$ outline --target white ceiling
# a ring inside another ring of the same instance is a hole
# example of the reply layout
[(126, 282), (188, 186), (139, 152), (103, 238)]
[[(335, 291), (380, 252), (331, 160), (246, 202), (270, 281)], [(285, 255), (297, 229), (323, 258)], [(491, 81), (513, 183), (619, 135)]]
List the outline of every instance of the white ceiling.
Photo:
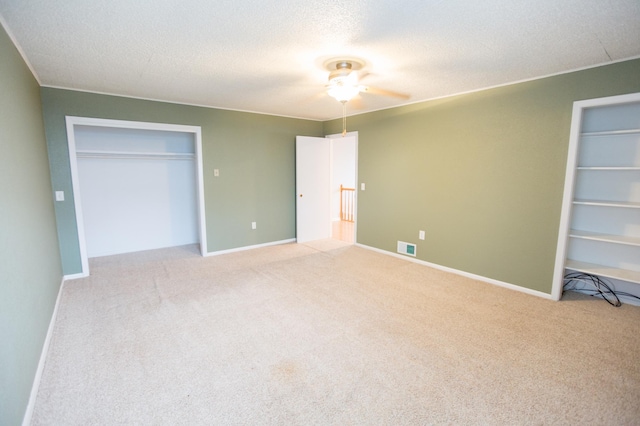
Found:
[(323, 120), (341, 116), (341, 104), (323, 94), (328, 73), (322, 69), (323, 60), (339, 56), (353, 56), (365, 59), (368, 85), (412, 95), (409, 101), (363, 93), (359, 110), (348, 104), (351, 113), (374, 110), (481, 89), (640, 56), (640, 0), (629, 0), (221, 0), (0, 0), (0, 18), (42, 85), (246, 111)]

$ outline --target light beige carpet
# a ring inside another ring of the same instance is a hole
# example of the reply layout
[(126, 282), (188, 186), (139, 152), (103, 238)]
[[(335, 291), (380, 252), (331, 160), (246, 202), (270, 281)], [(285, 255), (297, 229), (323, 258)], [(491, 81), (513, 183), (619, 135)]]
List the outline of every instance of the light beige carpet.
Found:
[(615, 309), (603, 301), (571, 293), (560, 302), (553, 302), (460, 277), (336, 241), (328, 240), (310, 244), (290, 244), (202, 259), (193, 246), (92, 259), (90, 278), (66, 282), (33, 418), (34, 425), (144, 424), (322, 425), (531, 424), (640, 424), (640, 308), (628, 305)]

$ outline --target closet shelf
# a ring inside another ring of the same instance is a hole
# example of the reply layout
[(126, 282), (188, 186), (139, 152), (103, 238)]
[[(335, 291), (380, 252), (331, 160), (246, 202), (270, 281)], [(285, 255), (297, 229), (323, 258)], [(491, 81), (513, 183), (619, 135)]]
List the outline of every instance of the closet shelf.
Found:
[(606, 234), (598, 233), (587, 231), (571, 229), (569, 233), (569, 237), (578, 238), (611, 243), (618, 244), (622, 244), (640, 247), (640, 238), (636, 237), (627, 236), (611, 234)]
[(77, 158), (117, 159), (151, 159), (174, 160), (190, 160), (195, 158), (195, 154), (191, 153), (152, 152), (140, 152), (118, 151), (103, 151), (77, 150), (76, 153)]
[(608, 207), (633, 208), (640, 209), (640, 202), (627, 202), (621, 201), (599, 200), (574, 199), (572, 204), (583, 205), (599, 206)]
[(640, 129), (627, 129), (625, 130), (600, 131), (596, 132), (585, 132), (581, 133), (581, 136), (604, 136), (621, 135), (636, 134), (640, 134)]
[(640, 171), (640, 166), (579, 166), (576, 170), (583, 170), (604, 171)]
[(613, 267), (583, 262), (567, 259), (565, 263), (565, 268), (574, 271), (587, 273), (599, 276), (613, 279), (617, 279), (640, 284), (640, 272), (636, 271), (617, 268)]

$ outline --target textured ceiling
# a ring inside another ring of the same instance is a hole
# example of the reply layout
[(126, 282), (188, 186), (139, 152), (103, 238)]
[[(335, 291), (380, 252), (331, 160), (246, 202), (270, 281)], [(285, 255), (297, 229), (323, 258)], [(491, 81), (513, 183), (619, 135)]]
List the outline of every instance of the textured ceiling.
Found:
[(366, 93), (347, 107), (353, 113), (386, 108), (622, 60), (640, 56), (640, 0), (402, 0), (214, 0), (0, 0), (0, 18), (42, 85), (239, 110), (322, 120), (341, 116), (341, 104), (324, 94), (328, 73), (321, 68), (324, 60), (338, 56), (354, 56), (366, 60), (365, 84), (411, 95), (409, 101)]

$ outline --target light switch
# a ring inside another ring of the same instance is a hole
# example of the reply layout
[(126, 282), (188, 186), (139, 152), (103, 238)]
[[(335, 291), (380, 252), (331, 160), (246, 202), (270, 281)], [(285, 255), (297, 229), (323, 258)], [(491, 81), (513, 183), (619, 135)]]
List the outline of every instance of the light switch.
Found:
[(425, 231), (421, 230), (419, 232), (419, 239), (421, 240), (425, 240)]
[(219, 177), (219, 169), (214, 169), (214, 177)]
[(365, 183), (361, 183), (361, 190), (364, 191), (365, 189)]
[(55, 191), (55, 197), (56, 201), (64, 201), (64, 191)]
[(251, 226), (254, 231), (257, 227), (257, 226), (256, 222), (252, 222), (251, 225)]

